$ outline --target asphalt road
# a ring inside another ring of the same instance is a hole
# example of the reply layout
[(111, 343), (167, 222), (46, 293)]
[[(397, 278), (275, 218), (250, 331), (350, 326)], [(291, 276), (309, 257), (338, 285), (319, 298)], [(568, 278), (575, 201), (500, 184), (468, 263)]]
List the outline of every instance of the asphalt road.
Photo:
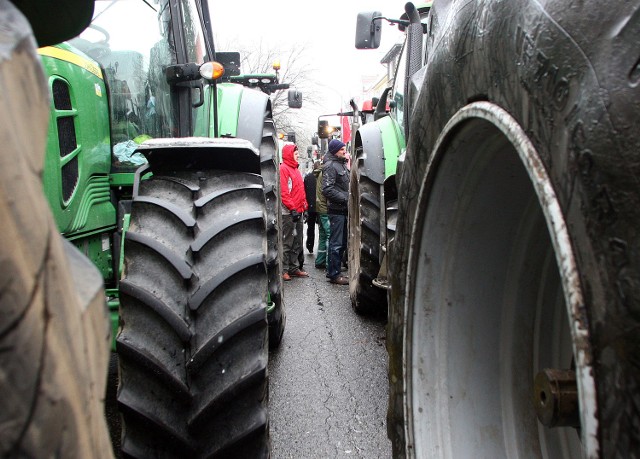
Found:
[(324, 272), (314, 267), (314, 258), (305, 250), (305, 270), (311, 274), (309, 278), (297, 278), (284, 283), (287, 323), (280, 349), (271, 352), (269, 368), (270, 382), (270, 430), (273, 459), (294, 458), (391, 458), (391, 446), (386, 433), (386, 416), (388, 391), (384, 320), (362, 317), (355, 314), (350, 305), (348, 286), (340, 286), (328, 283)]

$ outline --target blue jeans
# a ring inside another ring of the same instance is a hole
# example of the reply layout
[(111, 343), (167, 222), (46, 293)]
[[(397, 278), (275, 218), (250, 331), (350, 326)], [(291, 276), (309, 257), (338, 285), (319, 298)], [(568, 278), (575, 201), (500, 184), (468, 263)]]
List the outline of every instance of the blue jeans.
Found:
[(341, 264), (343, 255), (347, 245), (347, 216), (343, 215), (329, 214), (330, 228), (329, 246), (328, 253), (329, 261), (327, 265), (327, 277), (334, 279), (341, 275)]

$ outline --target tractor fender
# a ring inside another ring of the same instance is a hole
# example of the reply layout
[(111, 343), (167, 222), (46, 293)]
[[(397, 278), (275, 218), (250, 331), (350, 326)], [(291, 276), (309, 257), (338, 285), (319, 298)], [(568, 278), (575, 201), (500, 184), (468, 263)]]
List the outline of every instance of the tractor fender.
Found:
[(361, 173), (378, 184), (383, 184), (385, 177), (384, 150), (382, 136), (378, 123), (369, 123), (360, 127), (357, 132), (356, 139), (356, 146), (361, 146), (362, 151), (358, 153), (358, 159), (361, 159), (364, 167)]
[(358, 131), (359, 140), (356, 146), (362, 146), (362, 152), (361, 156), (364, 163), (364, 174), (372, 180), (381, 185), (387, 178), (395, 175), (398, 159), (405, 146), (405, 141), (401, 127), (394, 118), (390, 116), (386, 116), (374, 122), (368, 123), (362, 126)]
[(148, 159), (148, 164), (140, 167), (136, 172), (136, 179), (134, 183), (134, 194), (141, 177), (148, 172), (163, 173), (181, 170), (191, 170), (222, 169), (232, 171), (253, 173), (259, 175), (261, 171), (259, 150), (254, 147), (252, 143), (244, 139), (232, 138), (215, 138), (188, 137), (184, 138), (160, 139), (149, 140), (138, 146), (137, 151), (141, 152)]
[[(242, 95), (238, 116), (236, 137), (250, 141), (253, 146), (259, 150), (263, 134), (263, 127), (265, 111), (270, 100), (266, 94), (254, 90), (244, 89)], [(268, 111), (272, 110), (269, 106)]]

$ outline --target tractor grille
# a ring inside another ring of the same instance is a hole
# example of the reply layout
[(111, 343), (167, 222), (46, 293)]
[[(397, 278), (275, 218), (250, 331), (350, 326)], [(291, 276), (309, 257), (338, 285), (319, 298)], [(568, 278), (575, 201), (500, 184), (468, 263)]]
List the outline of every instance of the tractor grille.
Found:
[(74, 118), (70, 115), (65, 117), (59, 117), (57, 121), (59, 144), (60, 156), (62, 157), (66, 156), (75, 150), (77, 147)]
[(75, 155), (68, 163), (63, 166), (61, 171), (62, 179), (62, 186), (63, 198), (64, 202), (69, 201), (74, 191), (77, 184), (78, 178), (78, 159)]
[[(75, 128), (75, 121), (73, 115), (63, 115), (57, 117), (57, 124), (59, 148), (60, 157), (63, 158), (77, 150), (77, 142)], [(65, 203), (69, 201), (78, 183), (78, 157), (77, 154), (61, 167), (61, 175), (63, 199)], [(68, 111), (73, 109), (71, 102), (69, 87), (65, 80), (55, 79), (52, 85), (52, 92), (55, 109), (61, 111)]]
[(54, 106), (56, 110), (71, 110), (72, 108), (70, 96), (69, 87), (67, 83), (62, 80), (57, 79), (53, 82), (52, 89)]

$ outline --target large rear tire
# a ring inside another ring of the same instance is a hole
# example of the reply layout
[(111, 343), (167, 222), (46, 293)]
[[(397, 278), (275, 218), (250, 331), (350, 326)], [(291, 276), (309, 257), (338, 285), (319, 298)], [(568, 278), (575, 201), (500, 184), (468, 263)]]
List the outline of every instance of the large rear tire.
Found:
[(348, 255), (349, 277), (349, 289), (352, 307), (357, 314), (385, 314), (387, 305), (386, 291), (373, 285), (372, 281), (376, 278), (380, 269), (380, 203), (381, 197), (380, 186), (364, 174), (364, 159), (358, 155), (352, 166), (350, 178), (349, 209), (348, 229), (349, 233)]
[[(480, 2), (447, 11), (455, 17), (442, 17), (437, 3), (432, 11), (428, 70), (412, 119), (410, 137), (399, 186), (399, 214), (391, 264), (392, 286), (388, 332), (390, 396), (388, 427), (396, 457), (627, 457), (640, 449), (640, 416), (637, 409), (640, 369), (634, 358), (639, 354), (640, 254), (640, 197), (638, 152), (640, 148), (640, 94), (629, 82), (629, 61), (615, 56), (636, 56), (639, 25), (637, 1), (613, 9), (596, 1), (568, 9), (563, 1), (514, 2)], [(553, 405), (570, 399), (578, 405), (558, 414)], [(564, 387), (557, 398), (548, 389), (549, 383)], [(514, 37), (506, 47), (503, 37)], [(436, 28), (448, 23), (447, 31)], [(569, 375), (555, 380), (554, 374)]]
[(0, 279), (0, 457), (13, 458), (59, 457), (64, 458), (113, 458), (104, 413), (104, 401), (110, 341), (110, 333), (102, 279), (96, 268), (59, 234), (43, 192), (42, 174), (49, 109), (49, 97), (28, 23), (9, 2), (0, 5), (0, 21), (4, 31), (3, 52), (0, 58), (0, 104), (4, 109), (0, 115), (0, 139), (2, 146), (0, 157), (0, 261), (2, 268)]
[(269, 453), (267, 403), (268, 327), (266, 313), (266, 267), (265, 206), (263, 184), (260, 177), (252, 174), (217, 171), (175, 173), (141, 181), (133, 200), (130, 227), (125, 237), (125, 274), (121, 284), (122, 326), (117, 343), (121, 375), (118, 400), (123, 416), (122, 455), (133, 457), (267, 457)]

